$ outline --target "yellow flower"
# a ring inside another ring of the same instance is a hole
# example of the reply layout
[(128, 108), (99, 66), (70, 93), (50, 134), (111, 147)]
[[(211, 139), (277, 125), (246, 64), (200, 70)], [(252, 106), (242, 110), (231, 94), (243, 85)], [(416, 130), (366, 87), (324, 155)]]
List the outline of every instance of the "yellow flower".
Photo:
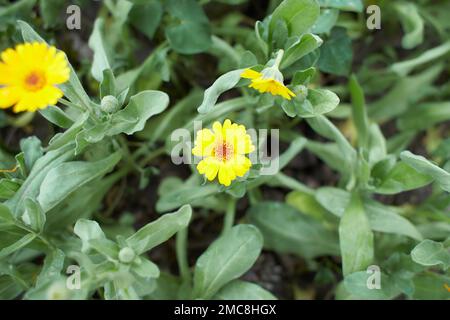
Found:
[(279, 50), (274, 60), (269, 62), (272, 65), (259, 72), (255, 71), (251, 69), (245, 69), (241, 75), (242, 78), (251, 79), (251, 84), (248, 86), (257, 90), (261, 93), (265, 93), (267, 92), (273, 95), (277, 95), (281, 96), (286, 99), (290, 100), (297, 95), (284, 85), (284, 79), (282, 74), (279, 70), (279, 66), (281, 62), (284, 55), (284, 50)]
[(13, 106), (13, 112), (29, 111), (33, 112), (39, 109), (43, 109), (50, 105), (55, 105), (59, 99), (63, 96), (63, 91), (55, 86), (64, 83), (69, 80), (70, 72), (67, 61), (63, 52), (58, 52), (55, 47), (46, 45), (45, 43), (34, 42), (16, 45), (15, 49), (8, 48), (1, 53), (0, 68), (0, 108), (5, 109)]
[(217, 175), (219, 183), (225, 186), (229, 186), (237, 177), (243, 177), (252, 165), (251, 161), (244, 155), (253, 152), (255, 148), (252, 143), (250, 135), (247, 132), (245, 126), (234, 123), (227, 119), (223, 124), (217, 121), (213, 124), (212, 129), (203, 129), (197, 132), (197, 135), (194, 147), (191, 152), (196, 156), (203, 158), (197, 166), (198, 172), (204, 175), (210, 181), (214, 180)]
[(260, 73), (251, 69), (246, 69), (241, 75), (242, 78), (251, 79), (251, 84), (248, 86), (257, 90), (261, 93), (265, 93), (267, 92), (273, 95), (278, 95), (288, 100), (291, 100), (291, 98), (296, 96), (292, 91), (283, 84), (282, 75), (281, 79), (278, 74), (269, 68), (267, 68)]

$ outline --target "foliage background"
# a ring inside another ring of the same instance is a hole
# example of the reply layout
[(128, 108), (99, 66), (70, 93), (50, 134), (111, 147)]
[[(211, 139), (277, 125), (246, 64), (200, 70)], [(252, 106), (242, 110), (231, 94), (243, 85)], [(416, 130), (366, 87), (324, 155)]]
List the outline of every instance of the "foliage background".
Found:
[[(118, 126), (98, 127), (88, 121), (77, 124), (84, 117), (70, 106), (51, 112), (17, 115), (0, 110), (0, 168), (19, 166), (18, 172), (4, 173), (0, 183), (0, 273), (0, 297), (4, 299), (80, 298), (133, 299), (193, 298), (366, 299), (448, 299), (450, 233), (450, 143), (449, 134), (450, 104), (448, 0), (395, 1), (319, 0), (320, 16), (314, 17), (314, 9), (305, 9), (295, 21), (323, 40), (309, 51), (292, 54), (293, 63), (282, 68), (286, 79), (294, 78), (312, 90), (323, 90), (325, 98), (313, 104), (313, 112), (292, 107), (255, 94), (239, 86), (222, 94), (217, 105), (205, 114), (197, 113), (207, 89), (223, 74), (240, 68), (266, 64), (272, 48), (288, 48), (292, 29), (269, 17), (282, 1), (230, 0), (103, 1), (23, 0), (12, 2), (0, 0), (0, 50), (39, 35), (66, 53), (77, 74), (84, 92), (95, 108), (106, 93), (120, 96), (130, 108), (112, 121)], [(174, 128), (189, 127), (196, 118), (209, 122), (227, 117), (253, 128), (281, 128), (283, 168), (275, 177), (256, 178), (226, 191), (204, 184), (193, 167), (173, 165), (168, 155), (171, 147), (168, 137)], [(82, 266), (85, 281), (82, 291), (65, 291), (66, 267), (74, 263)], [(382, 290), (367, 290), (365, 268), (372, 263), (382, 267)], [(72, 3), (81, 6), (82, 28), (78, 31), (66, 30), (66, 7)], [(365, 8), (373, 3), (381, 6), (382, 30), (367, 30)], [(312, 7), (314, 1), (284, 1), (301, 10)], [(70, 128), (78, 133), (78, 154), (72, 154)], [(127, 263), (124, 247), (131, 247), (139, 257)], [(61, 188), (63, 178), (73, 182), (71, 188)], [(257, 20), (264, 36), (254, 33)], [(333, 102), (333, 92), (340, 98), (339, 106)], [(61, 161), (53, 163), (51, 150)], [(172, 216), (160, 215), (167, 212), (177, 212)], [(42, 178), (30, 180), (34, 173)], [(160, 239), (154, 234), (162, 229)]]

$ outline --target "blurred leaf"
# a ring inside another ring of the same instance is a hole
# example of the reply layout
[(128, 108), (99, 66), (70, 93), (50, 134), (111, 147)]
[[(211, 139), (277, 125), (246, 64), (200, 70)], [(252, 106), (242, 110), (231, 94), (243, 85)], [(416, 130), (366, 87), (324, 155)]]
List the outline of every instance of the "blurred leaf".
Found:
[(162, 17), (163, 11), (162, 4), (158, 1), (136, 0), (133, 2), (133, 6), (129, 14), (129, 21), (133, 26), (146, 35), (149, 39), (153, 39), (153, 37), (160, 23)]
[(281, 253), (293, 253), (302, 257), (311, 258), (323, 255), (337, 255), (339, 252), (337, 235), (326, 229), (316, 220), (306, 215), (283, 203), (271, 202), (263, 202), (252, 206), (247, 213), (251, 222), (259, 228), (263, 235), (265, 247)]
[(450, 173), (433, 164), (425, 158), (421, 156), (415, 155), (408, 151), (403, 151), (400, 156), (403, 161), (412, 167), (419, 172), (430, 176), (438, 183), (443, 190), (450, 192)]
[(258, 257), (262, 249), (263, 241), (261, 234), (253, 225), (238, 225), (233, 227), (225, 234), (211, 244), (208, 248), (198, 259), (196, 263), (194, 275), (194, 290), (193, 294), (195, 298), (209, 299), (213, 297), (224, 285), (244, 274), (254, 263)]
[(213, 299), (218, 300), (276, 300), (276, 298), (269, 292), (258, 285), (250, 282), (235, 280), (224, 286), (219, 292), (214, 295)]
[(391, 69), (395, 72), (401, 76), (405, 76), (412, 72), (416, 68), (421, 66), (427, 63), (429, 63), (442, 57), (446, 55), (450, 52), (450, 42), (446, 42), (434, 48), (428, 50), (423, 53), (417, 57), (412, 59), (401, 62), (398, 62), (391, 65)]
[(369, 222), (359, 195), (353, 194), (348, 206), (345, 210), (339, 225), (339, 240), (341, 251), (343, 273), (345, 277), (354, 272), (365, 270), (372, 262), (374, 258), (374, 253), (373, 234), (370, 227)]
[(209, 26), (209, 21), (202, 8), (195, 0), (169, 0), (165, 2), (167, 10), (171, 16), (178, 19), (178, 24), (173, 24), (166, 28), (166, 36), (172, 48), (177, 52), (184, 54), (196, 54), (207, 50), (212, 45), (211, 34)]
[(402, 40), (402, 44), (403, 48), (407, 49), (411, 49), (419, 45), (423, 42), (424, 34), (424, 22), (419, 13), (419, 9), (414, 3), (404, 2), (396, 2), (393, 8), (395, 8), (403, 28), (405, 32), (405, 35)]
[(407, 130), (424, 130), (428, 128), (431, 128), (440, 123), (443, 123), (450, 120), (450, 102), (443, 101), (441, 102), (432, 102), (417, 104), (413, 105), (402, 117), (398, 118), (397, 122), (399, 129), (406, 131)]
[(318, 67), (321, 71), (332, 74), (342, 76), (346, 76), (350, 73), (353, 56), (352, 42), (344, 28), (337, 27), (332, 30), (329, 39), (325, 41), (320, 50), (320, 57), (318, 61)]
[(383, 300), (389, 300), (394, 298), (400, 294), (399, 289), (394, 286), (392, 279), (383, 273), (380, 275), (381, 279), (380, 283), (381, 287), (380, 289), (369, 289), (367, 283), (368, 278), (373, 274), (364, 271), (360, 271), (347, 275), (344, 280), (344, 286), (352, 296), (353, 299)]
[(418, 244), (411, 252), (411, 257), (415, 262), (425, 266), (431, 266), (442, 265), (444, 270), (448, 269), (450, 265), (450, 248), (444, 247), (443, 243), (441, 243), (430, 240), (427, 239)]
[(290, 36), (300, 36), (311, 28), (318, 18), (320, 13), (320, 8), (315, 0), (284, 0), (275, 10), (272, 15), (270, 22), (270, 32), (272, 35), (278, 20), (284, 20), (287, 24)]
[[(417, 230), (414, 225), (405, 218), (400, 215), (392, 208), (383, 205), (375, 201), (366, 201), (364, 203), (364, 211), (366, 212), (371, 229), (375, 231), (398, 234), (405, 235), (418, 240), (422, 240), (422, 236)], [(317, 190), (316, 193), (316, 199), (322, 206), (332, 213), (339, 217), (343, 215), (350, 202), (351, 195), (347, 192), (336, 188), (325, 187)]]
[(336, 8), (345, 11), (349, 11), (362, 12), (364, 9), (364, 5), (362, 0), (319, 0), (319, 3), (321, 7), (325, 7)]

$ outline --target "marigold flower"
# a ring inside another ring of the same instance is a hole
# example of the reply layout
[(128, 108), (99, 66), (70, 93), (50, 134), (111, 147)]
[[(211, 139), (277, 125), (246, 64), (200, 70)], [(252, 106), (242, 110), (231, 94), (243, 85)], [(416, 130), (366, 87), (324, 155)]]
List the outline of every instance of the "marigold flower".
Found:
[(273, 95), (278, 95), (288, 100), (291, 100), (291, 98), (296, 96), (291, 90), (284, 85), (284, 81), (282, 73), (279, 71), (278, 67), (281, 61), (284, 52), (280, 50), (275, 61), (273, 66), (265, 68), (262, 72), (258, 72), (251, 69), (246, 69), (241, 75), (241, 77), (247, 79), (251, 79), (251, 84), (248, 86), (257, 90), (261, 93), (265, 93), (267, 92)]
[(64, 52), (58, 52), (55, 47), (46, 45), (45, 43), (33, 42), (16, 45), (15, 49), (9, 48), (1, 53), (0, 68), (0, 108), (5, 109), (13, 106), (13, 112), (29, 111), (33, 112), (39, 109), (43, 109), (50, 105), (55, 105), (59, 99), (63, 96), (63, 91), (55, 86), (69, 81), (70, 71)]
[(194, 147), (191, 152), (196, 156), (203, 157), (197, 166), (198, 172), (204, 175), (210, 181), (214, 180), (217, 175), (219, 183), (225, 186), (229, 186), (237, 177), (241, 177), (245, 175), (252, 165), (251, 161), (244, 155), (253, 152), (255, 148), (251, 141), (251, 137), (247, 133), (245, 126), (234, 123), (227, 119), (223, 124), (217, 121), (213, 124), (212, 129), (203, 129), (197, 132), (197, 135)]

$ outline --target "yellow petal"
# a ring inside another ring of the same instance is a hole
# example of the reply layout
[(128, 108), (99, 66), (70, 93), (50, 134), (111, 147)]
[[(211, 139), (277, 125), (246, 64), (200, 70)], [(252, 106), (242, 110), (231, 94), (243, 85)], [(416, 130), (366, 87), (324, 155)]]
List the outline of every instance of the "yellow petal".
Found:
[(0, 90), (0, 108), (3, 109), (8, 108), (12, 106), (18, 102), (21, 96), (21, 91), (19, 87), (16, 87), (13, 86), (9, 87), (1, 87)]
[(215, 137), (213, 133), (210, 129), (203, 129), (199, 131), (198, 130), (195, 143), (195, 147), (192, 149), (192, 153), (196, 156), (211, 156), (213, 152), (214, 148), (214, 145)]
[(224, 163), (220, 165), (219, 169), (218, 180), (219, 178), (219, 183), (225, 186), (228, 186), (232, 183), (230, 182), (236, 178), (236, 176), (233, 169), (232, 168), (228, 163)]
[(262, 74), (259, 72), (255, 71), (251, 69), (245, 69), (243, 73), (241, 75), (242, 78), (250, 79), (254, 79), (262, 77)]

